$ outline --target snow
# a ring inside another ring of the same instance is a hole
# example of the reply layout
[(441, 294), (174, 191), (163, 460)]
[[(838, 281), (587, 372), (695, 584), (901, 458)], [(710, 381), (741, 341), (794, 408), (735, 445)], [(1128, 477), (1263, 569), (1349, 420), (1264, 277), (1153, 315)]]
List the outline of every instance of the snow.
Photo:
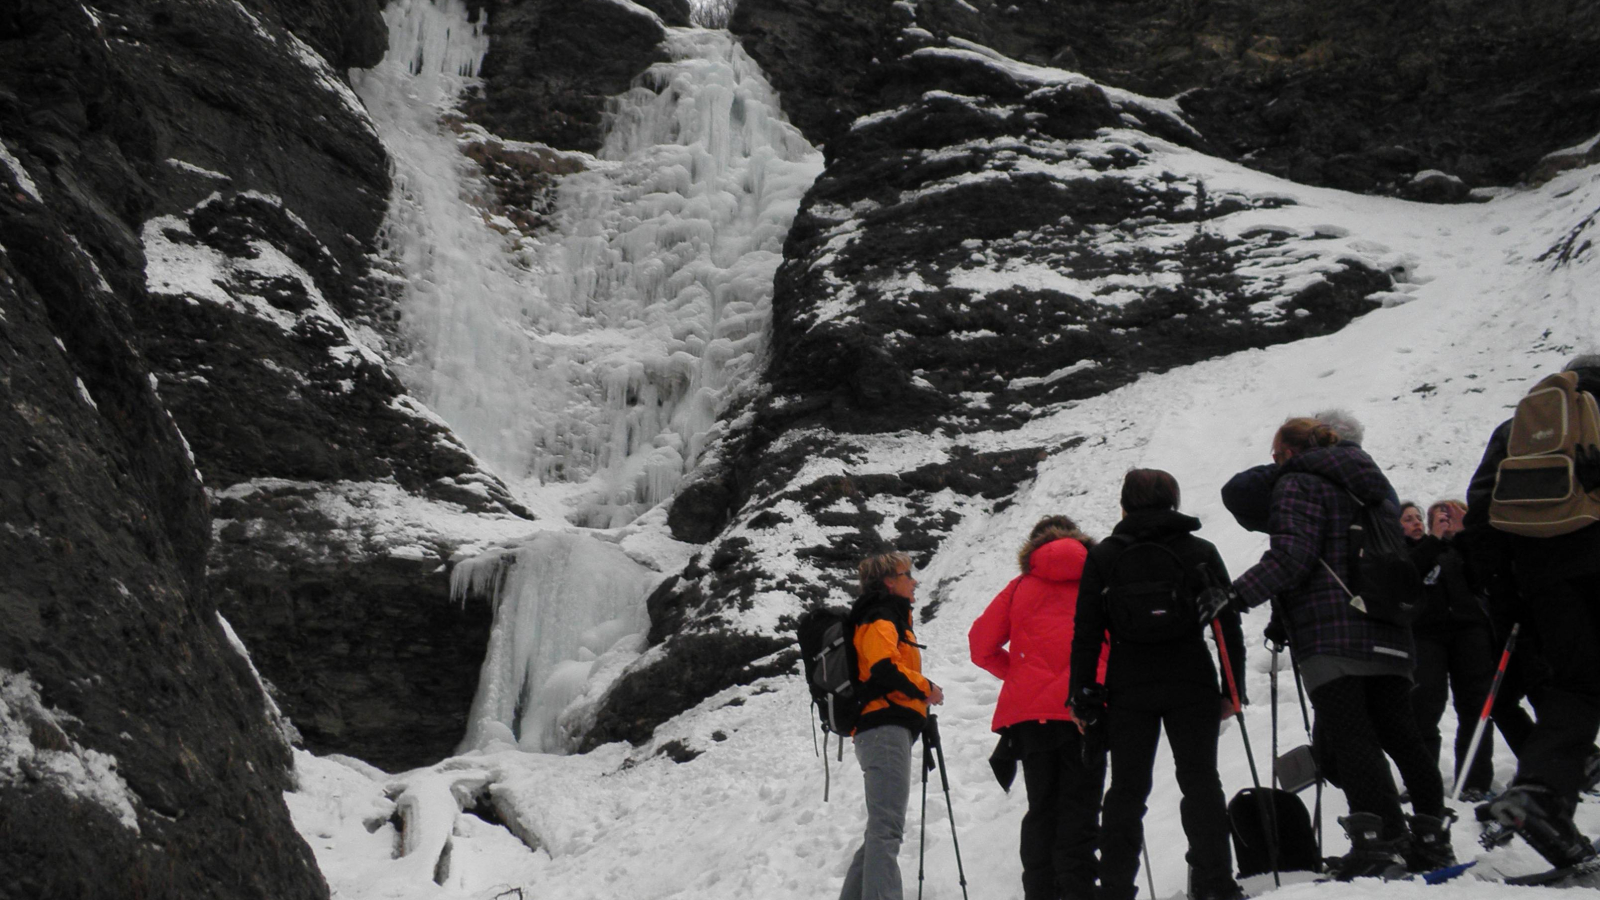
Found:
[(116, 757), (80, 746), (70, 735), (69, 729), (79, 720), (62, 711), (46, 706), (30, 674), (0, 668), (0, 784), (11, 786), (44, 786), (76, 801), (94, 804), (104, 809), (124, 827), (138, 834), (140, 829), (132, 803), (133, 794), (117, 770)]
[(410, 388), (522, 497), (551, 482), (589, 482), (589, 489), (571, 518), (584, 526), (619, 527), (667, 498), (719, 434), (716, 418), (752, 385), (764, 352), (774, 270), (801, 197), (821, 169), (821, 157), (781, 115), (774, 90), (726, 32), (671, 28), (665, 47), (672, 61), (656, 65), (608, 108), (605, 144), (595, 156), (505, 144), (579, 171), (551, 176), (555, 206), (549, 231), (523, 235), (495, 208), (479, 167), (462, 155), (461, 144), (494, 139), (466, 125), (456, 134), (441, 127), (484, 51), (459, 0), (444, 4), (398, 3), (386, 10), (392, 45), (384, 64), (352, 76), (395, 162), (395, 192), (385, 227), (386, 252), (405, 274), (402, 323), (416, 349), (401, 371)]
[(75, 378), (77, 392), (80, 398), (90, 407), (98, 412), (99, 410), (98, 404), (95, 402), (87, 387), (81, 378)]
[(180, 171), (210, 180), (227, 182), (232, 180), (227, 175), (201, 167), (177, 158), (168, 158), (164, 162), (169, 166)]
[[(384, 358), (368, 347), (325, 298), (312, 276), (275, 246), (261, 239), (247, 242), (255, 256), (231, 256), (196, 239), (185, 216), (156, 216), (143, 223), (141, 234), (146, 258), (145, 275), (149, 293), (183, 298), (191, 303), (210, 302), (272, 324), (288, 334), (310, 322), (316, 331), (343, 336), (343, 341), (333, 343), (325, 350), (336, 364), (352, 365), (360, 361), (383, 366)], [(258, 285), (281, 280), (297, 282), (308, 302), (305, 308), (297, 311), (280, 308), (261, 295)], [(239, 195), (263, 200), (281, 206), (281, 200), (251, 191)], [(221, 200), (221, 194), (215, 194), (195, 206), (191, 213)], [(304, 224), (290, 212), (290, 219), (304, 229)]]
[(10, 151), (3, 141), (0, 141), (0, 160), (11, 173), (14, 180), (19, 188), (37, 204), (42, 202), (37, 186), (20, 161)]

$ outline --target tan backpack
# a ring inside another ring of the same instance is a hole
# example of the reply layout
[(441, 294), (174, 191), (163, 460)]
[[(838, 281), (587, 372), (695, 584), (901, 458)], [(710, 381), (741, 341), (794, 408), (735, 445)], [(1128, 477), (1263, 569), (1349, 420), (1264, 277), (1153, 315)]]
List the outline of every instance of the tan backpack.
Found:
[(1600, 521), (1600, 491), (1585, 492), (1574, 472), (1575, 448), (1579, 445), (1600, 445), (1600, 411), (1593, 396), (1577, 389), (1577, 374), (1563, 371), (1542, 380), (1520, 401), (1513, 416), (1506, 457), (1499, 465), (1489, 511), (1490, 525), (1505, 532), (1532, 537), (1552, 537), (1566, 534)]

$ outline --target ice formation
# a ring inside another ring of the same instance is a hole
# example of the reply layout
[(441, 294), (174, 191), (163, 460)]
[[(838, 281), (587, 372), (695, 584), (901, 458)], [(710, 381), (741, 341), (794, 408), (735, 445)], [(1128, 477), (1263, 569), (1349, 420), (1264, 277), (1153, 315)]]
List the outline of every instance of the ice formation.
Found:
[(822, 168), (821, 156), (780, 113), (776, 95), (753, 62), (725, 31), (671, 29), (666, 45), (672, 61), (654, 66), (610, 106), (604, 147), (558, 185), (551, 231), (533, 237), (501, 234), (471, 198), (485, 194), (479, 176), (438, 121), (476, 71), (485, 49), (479, 27), (468, 23), (462, 0), (407, 0), (388, 7), (391, 45), (387, 61), (358, 77), (357, 84), (395, 161), (396, 189), (384, 233), (406, 277), (402, 301), (405, 334), (413, 344), (406, 375), (409, 384), (487, 464), (510, 481), (592, 481), (593, 492), (573, 521), (597, 527), (620, 526), (668, 496), (714, 436), (717, 416), (756, 372), (765, 344), (773, 279), (787, 232), (801, 198)]
[[(717, 435), (717, 418), (758, 373), (768, 333), (773, 279), (798, 203), (822, 169), (822, 156), (783, 118), (774, 90), (728, 32), (698, 28), (668, 30), (668, 61), (652, 67), (608, 106), (604, 144), (594, 156), (507, 143), (535, 158), (560, 158), (569, 174), (553, 176), (554, 209), (543, 232), (527, 233), (493, 210), (493, 192), (461, 144), (490, 137), (453, 112), (487, 54), (486, 20), (471, 21), (464, 0), (397, 0), (386, 8), (390, 49), (381, 65), (351, 76), (393, 160), (394, 192), (384, 225), (385, 257), (397, 277), (405, 357), (399, 366), (408, 386), (490, 467), (526, 496), (548, 482), (583, 482), (586, 493), (569, 518), (579, 526), (623, 526), (670, 495)], [(580, 534), (547, 532), (459, 564), (451, 577), (457, 596), (492, 596), (496, 618), (463, 748), (507, 742), (528, 750), (560, 752), (602, 683), (641, 650), (647, 621), (643, 600), (659, 578), (611, 544)]]
[(491, 638), (472, 705), (463, 750), (478, 749), (498, 741), (534, 751), (558, 752), (571, 748), (558, 723), (562, 711), (582, 693), (597, 660), (610, 651), (631, 656), (640, 652), (648, 622), (643, 600), (662, 577), (634, 561), (614, 545), (583, 534), (545, 532), (515, 548), (492, 550), (458, 564), (452, 572), (452, 594), (459, 599), (487, 594), (496, 597)]

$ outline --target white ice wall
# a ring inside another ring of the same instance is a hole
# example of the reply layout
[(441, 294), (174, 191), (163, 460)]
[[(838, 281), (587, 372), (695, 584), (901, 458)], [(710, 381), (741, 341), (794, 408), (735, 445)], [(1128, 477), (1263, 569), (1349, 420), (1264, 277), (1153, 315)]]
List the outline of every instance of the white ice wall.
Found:
[(514, 482), (592, 481), (592, 492), (572, 519), (603, 528), (622, 524), (669, 496), (715, 434), (715, 421), (739, 388), (751, 384), (766, 343), (773, 276), (798, 203), (821, 169), (821, 155), (781, 116), (776, 93), (727, 32), (673, 28), (666, 43), (672, 61), (654, 66), (608, 109), (605, 145), (584, 170), (560, 181), (551, 233), (519, 238), (491, 230), (474, 198), (486, 195), (481, 179), (438, 120), (476, 70), (485, 48), (459, 1), (408, 0), (388, 8), (392, 44), (386, 62), (356, 79), (395, 161), (396, 191), (385, 228), (389, 254), (401, 263), (403, 330), (411, 345), (404, 378), (500, 476)]
[(596, 662), (609, 652), (634, 656), (643, 648), (643, 636), (649, 625), (643, 601), (662, 576), (637, 563), (616, 546), (583, 534), (547, 532), (535, 536), (516, 548), (491, 551), (456, 566), (452, 573), (452, 592), (459, 600), (488, 593), (495, 598), (494, 624), (461, 750), (481, 749), (499, 740), (531, 751), (558, 752), (570, 749), (570, 738), (557, 725), (562, 711), (582, 694)]

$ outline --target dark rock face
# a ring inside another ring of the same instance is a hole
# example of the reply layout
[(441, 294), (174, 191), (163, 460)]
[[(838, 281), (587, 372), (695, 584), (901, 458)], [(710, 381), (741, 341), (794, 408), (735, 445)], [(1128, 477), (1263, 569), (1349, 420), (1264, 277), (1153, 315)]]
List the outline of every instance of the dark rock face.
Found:
[[(1369, 3), (1327, 4), (1304, 0), (1225, 0), (1196, 4), (1154, 0), (1111, 4), (1082, 0), (929, 0), (910, 8), (885, 7), (870, 21), (844, 0), (813, 0), (803, 5), (773, 0), (743, 0), (731, 24), (783, 94), (791, 114), (813, 140), (831, 141), (855, 116), (872, 111), (881, 68), (895, 56), (894, 42), (959, 38), (975, 41), (1021, 61), (1079, 71), (1103, 83), (1158, 97), (1182, 96), (1183, 110), (1196, 127), (1234, 160), (1304, 183), (1441, 200), (1457, 199), (1410, 187), (1417, 173), (1440, 169), (1472, 187), (1521, 181), (1544, 155), (1587, 139), (1600, 130), (1600, 103), (1588, 87), (1600, 80), (1600, 12), (1593, 5), (1547, 0), (1511, 5), (1485, 0), (1444, 0), (1393, 8)], [(835, 16), (854, 16), (850, 38), (837, 41), (828, 23)]]
[(456, 542), (446, 535), (432, 535), (406, 553), (378, 536), (361, 535), (362, 522), (336, 519), (315, 486), (284, 484), (224, 496), (212, 507), (219, 540), (213, 559), (227, 562), (211, 579), (217, 602), (232, 623), (250, 622), (252, 660), (278, 691), (278, 702), (313, 752), (350, 754), (390, 771), (401, 771), (449, 757), (466, 731), (468, 711), (493, 619), (489, 603), (452, 601), (445, 569)]
[[(9, 895), (28, 897), (326, 897), (313, 857), (292, 826), (280, 793), (291, 787), (289, 747), (273, 729), (247, 662), (229, 645), (207, 596), (203, 567), (209, 535), (205, 498), (175, 423), (162, 407), (134, 344), (127, 308), (112, 283), (129, 283), (108, 245), (84, 246), (121, 222), (87, 183), (92, 174), (59, 157), (44, 163), (57, 121), (40, 114), (36, 130), (21, 126), (22, 112), (14, 104), (0, 114), (0, 132), (19, 136), (31, 186), (0, 165), (0, 544), (1, 669), (5, 670), (7, 740), (22, 739), (20, 777), (0, 783), (0, 879)], [(12, 64), (29, 62), (13, 30), (0, 37), (9, 97), (22, 96)], [(87, 20), (81, 23), (26, 19), (35, 39), (68, 41)], [(57, 773), (90, 772), (90, 784)]]
[[(665, 34), (659, 19), (609, 0), (493, 0), (482, 5), (489, 15), (490, 50), (481, 69), (485, 82), (481, 97), (463, 104), (467, 116), (501, 137), (517, 140), (542, 142), (561, 149), (595, 152), (603, 139), (603, 114), (606, 98), (625, 92), (635, 78), (651, 64), (668, 59), (660, 46)], [(662, 3), (660, 7), (670, 13), (672, 4)], [(687, 24), (687, 9), (683, 9), (683, 24)]]

